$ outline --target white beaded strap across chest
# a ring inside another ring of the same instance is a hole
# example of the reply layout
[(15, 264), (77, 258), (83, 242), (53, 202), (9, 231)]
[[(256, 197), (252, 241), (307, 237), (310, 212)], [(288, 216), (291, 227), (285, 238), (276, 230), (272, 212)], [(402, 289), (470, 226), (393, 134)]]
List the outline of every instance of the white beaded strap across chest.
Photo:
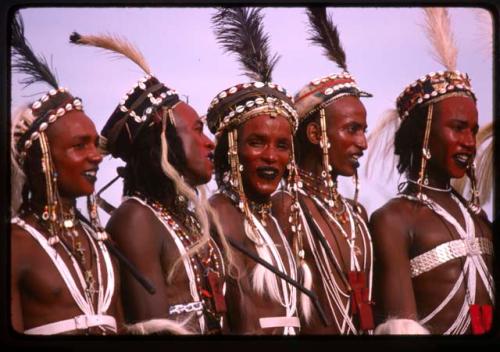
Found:
[[(424, 325), (443, 310), (446, 306), (458, 293), (461, 286), (465, 282), (466, 292), (464, 296), (462, 305), (458, 310), (456, 318), (443, 334), (464, 334), (470, 326), (469, 305), (476, 302), (477, 277), (479, 277), (486, 290), (491, 301), (494, 302), (493, 278), (481, 254), (493, 254), (492, 243), (488, 238), (476, 237), (474, 221), (465, 207), (455, 195), (450, 194), (451, 198), (457, 203), (465, 223), (465, 228), (461, 226), (455, 218), (445, 209), (430, 198), (426, 197), (424, 204), (438, 215), (453, 226), (460, 237), (460, 239), (444, 243), (427, 252), (415, 257), (410, 261), (413, 278), (422, 273), (430, 270), (454, 258), (464, 258), (462, 270), (454, 285), (439, 305), (429, 314), (419, 321)], [(415, 197), (406, 195), (400, 196), (414, 201), (418, 201)]]
[[(87, 329), (91, 327), (98, 326), (116, 332), (116, 322), (113, 316), (105, 315), (110, 306), (115, 286), (114, 271), (110, 256), (105, 246), (102, 242), (97, 240), (100, 252), (98, 250), (94, 240), (88, 233), (93, 230), (84, 224), (82, 224), (92, 246), (97, 255), (98, 283), (99, 283), (97, 307), (93, 306), (92, 301), (88, 299), (87, 295), (84, 295), (78, 287), (68, 267), (54, 248), (48, 244), (48, 240), (41, 233), (18, 217), (11, 219), (12, 223), (18, 225), (31, 235), (40, 245), (45, 251), (52, 261), (63, 279), (71, 295), (83, 314), (69, 319), (48, 324), (37, 327), (24, 331), (25, 334), (46, 335), (57, 334), (80, 329)], [(81, 287), (85, 290), (86, 284), (81, 270), (75, 261), (74, 257), (71, 256), (72, 263), (78, 277)], [(101, 266), (99, 258), (99, 252), (101, 253), (104, 259), (107, 276), (107, 287), (104, 289), (102, 282)]]
[(483, 255), (481, 254), (492, 255), (493, 253), (493, 246), (492, 241), (486, 238), (476, 238), (470, 239), (461, 239), (455, 240), (441, 244), (434, 248), (412, 259), (410, 262), (411, 277), (414, 278), (439, 266), (453, 259), (468, 256)]

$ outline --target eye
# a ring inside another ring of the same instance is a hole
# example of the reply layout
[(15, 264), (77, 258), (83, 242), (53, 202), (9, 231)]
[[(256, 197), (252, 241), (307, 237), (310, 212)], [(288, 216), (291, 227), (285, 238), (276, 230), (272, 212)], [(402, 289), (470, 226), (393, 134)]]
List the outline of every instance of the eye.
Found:
[(278, 149), (283, 150), (289, 150), (290, 148), (290, 143), (287, 141), (281, 141), (283, 142), (278, 142), (277, 147)]
[(84, 149), (86, 147), (86, 143), (80, 142), (81, 143), (77, 143), (72, 146), (76, 149)]
[(262, 141), (257, 139), (251, 139), (253, 140), (249, 140), (248, 144), (253, 147), (259, 147), (263, 145)]

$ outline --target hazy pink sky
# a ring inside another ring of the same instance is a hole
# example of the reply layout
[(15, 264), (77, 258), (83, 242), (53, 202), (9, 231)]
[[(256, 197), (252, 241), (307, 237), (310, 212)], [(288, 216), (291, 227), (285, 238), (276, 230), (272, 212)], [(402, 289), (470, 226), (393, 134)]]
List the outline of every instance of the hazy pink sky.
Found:
[[(27, 8), (21, 11), (25, 24), (26, 35), (36, 52), (44, 54), (56, 68), (60, 84), (83, 99), (85, 111), (94, 121), (99, 132), (121, 98), (144, 73), (129, 60), (117, 59), (96, 48), (79, 47), (69, 44), (69, 36), (72, 31), (88, 34), (110, 33), (123, 35), (140, 48), (156, 76), (163, 82), (189, 98), (189, 103), (203, 116), (211, 100), (219, 91), (237, 83), (249, 81), (242, 74), (234, 57), (223, 53), (215, 41), (210, 22), (214, 8), (58, 8)], [(443, 69), (429, 54), (429, 44), (422, 30), (423, 18), (421, 8), (346, 8), (328, 8), (339, 30), (346, 53), (348, 67), (362, 89), (372, 93), (375, 97), (362, 100), (368, 112), (368, 132), (373, 128), (383, 111), (394, 106), (395, 99), (405, 86), (426, 73)], [(321, 50), (307, 41), (306, 24), (307, 20), (303, 8), (264, 8), (264, 27), (271, 39), (271, 51), (281, 55), (273, 76), (273, 81), (280, 84), (293, 94), (312, 79), (339, 71), (336, 65), (321, 55)], [(488, 25), (477, 9), (451, 8), (450, 13), (459, 52), (457, 68), (470, 75), (477, 98), (481, 126), (492, 120), (492, 58), (488, 46)], [(370, 213), (380, 206), (396, 193), (397, 177), (387, 183), (377, 179), (367, 180), (361, 177), (361, 201)], [(38, 84), (22, 91), (17, 82), (21, 77), (15, 73), (12, 82), (12, 107), (31, 101), (48, 90), (46, 86)], [(97, 190), (114, 177), (116, 167), (122, 163), (107, 157), (101, 165), (98, 176)], [(119, 205), (121, 196), (121, 181), (117, 183), (103, 194), (112, 204)], [(341, 189), (347, 197), (353, 196), (352, 180), (341, 180)], [(485, 208), (491, 220), (492, 205), (489, 201)], [(360, 176), (363, 170), (364, 157), (361, 161)], [(208, 188), (215, 189), (212, 181)], [(104, 221), (108, 218), (101, 212)]]

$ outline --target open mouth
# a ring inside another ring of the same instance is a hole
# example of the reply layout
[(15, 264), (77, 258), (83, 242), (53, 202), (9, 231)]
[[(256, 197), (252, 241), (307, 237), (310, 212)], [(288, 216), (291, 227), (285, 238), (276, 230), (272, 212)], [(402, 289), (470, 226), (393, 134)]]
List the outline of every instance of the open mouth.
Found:
[(95, 183), (97, 179), (96, 174), (97, 176), (97, 170), (99, 169), (91, 169), (93, 170), (88, 170), (83, 173), (84, 176), (89, 182), (94, 183)]
[(214, 161), (214, 154), (215, 153), (211, 152), (207, 154), (207, 158), (212, 164)]
[(455, 154), (453, 157), (454, 160), (457, 165), (462, 168), (466, 169), (471, 162), (472, 160), (472, 155), (463, 153), (459, 153), (461, 154)]
[(354, 167), (357, 168), (360, 166), (359, 159), (360, 158), (362, 157), (363, 153), (358, 153), (356, 154), (352, 154), (350, 158), (350, 160)]
[(256, 169), (256, 173), (258, 176), (259, 177), (263, 179), (272, 181), (273, 180), (279, 175), (279, 170), (275, 168), (271, 167), (259, 167)]

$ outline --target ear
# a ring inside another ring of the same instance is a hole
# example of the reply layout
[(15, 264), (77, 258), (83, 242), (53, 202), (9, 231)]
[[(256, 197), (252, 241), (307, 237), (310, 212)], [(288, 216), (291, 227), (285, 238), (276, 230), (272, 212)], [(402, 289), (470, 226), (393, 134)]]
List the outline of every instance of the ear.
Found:
[(310, 121), (306, 127), (306, 135), (309, 142), (316, 145), (320, 143), (321, 135), (321, 131), (320, 126), (317, 122), (313, 121)]

